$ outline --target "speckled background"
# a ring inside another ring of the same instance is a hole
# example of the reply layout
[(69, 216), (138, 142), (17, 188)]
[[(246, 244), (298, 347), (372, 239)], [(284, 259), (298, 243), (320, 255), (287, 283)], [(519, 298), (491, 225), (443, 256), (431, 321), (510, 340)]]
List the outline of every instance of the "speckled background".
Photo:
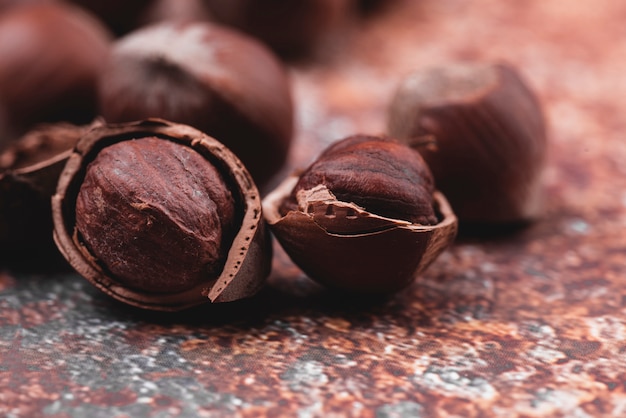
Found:
[(328, 292), (306, 279), (277, 246), (271, 282), (256, 298), (231, 304), (208, 306), (173, 315), (151, 313), (125, 307), (103, 295), (74, 273), (22, 273), (6, 269), (0, 271), (0, 417), (212, 417), (216, 416), (379, 417), (597, 417), (626, 416), (626, 138), (626, 2), (611, 0), (580, 1), (534, 0), (519, 2), (492, 0), (399, 0), (386, 11), (354, 23), (316, 61), (292, 65), (299, 132), (291, 166), (303, 166), (327, 143), (356, 132), (384, 132), (384, 111), (398, 79), (413, 69), (458, 60), (505, 60), (516, 65), (543, 101), (550, 126), (550, 153), (546, 177), (547, 200), (544, 218), (524, 230), (490, 239), (461, 238), (411, 288), (384, 300), (357, 299)]

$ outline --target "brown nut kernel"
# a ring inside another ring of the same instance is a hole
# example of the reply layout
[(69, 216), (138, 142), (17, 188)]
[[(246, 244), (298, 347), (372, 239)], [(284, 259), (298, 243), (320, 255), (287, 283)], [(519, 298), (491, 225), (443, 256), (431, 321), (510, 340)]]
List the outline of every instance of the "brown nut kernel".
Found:
[(157, 117), (193, 126), (221, 141), (240, 158), (253, 176), (258, 185), (262, 185), (281, 169), (286, 160), (292, 137), (293, 125), (293, 113), (290, 88), (285, 68), (269, 50), (252, 38), (210, 23), (173, 23), (165, 22), (135, 31), (115, 43), (108, 63), (104, 69), (99, 84), (99, 102), (102, 116), (110, 123), (126, 122), (152, 117)]
[(41, 123), (68, 122), (79, 124), (89, 123), (96, 115), (96, 87), (97, 75), (104, 64), (110, 46), (111, 36), (97, 19), (79, 8), (60, 2), (51, 2), (13, 8), (0, 15), (0, 101), (0, 106), (4, 111), (4, 127), (0, 129), (0, 133), (16, 139)]
[(258, 290), (269, 273), (271, 249), (262, 219), (259, 193), (245, 167), (223, 144), (191, 127), (155, 119), (140, 122), (105, 126), (92, 130), (79, 141), (62, 174), (56, 195), (52, 198), (55, 239), (62, 253), (74, 268), (97, 287), (115, 298), (129, 304), (153, 310), (178, 310), (210, 301), (224, 302), (250, 296)]
[(539, 215), (541, 207), (541, 176), (546, 154), (546, 131), (544, 118), (538, 100), (513, 68), (506, 65), (465, 64), (418, 71), (409, 76), (400, 84), (389, 109), (389, 133), (410, 145), (414, 138), (432, 134), (436, 140), (436, 149), (417, 148), (431, 168), (437, 187), (445, 193), (462, 224), (490, 224), (497, 225), (527, 221)]
[(58, 252), (52, 240), (52, 221), (50, 200), (55, 191), (59, 176), (76, 142), (91, 126), (77, 126), (65, 123), (42, 125), (31, 131), (18, 140), (9, 143), (0, 155), (0, 263), (14, 266), (18, 261), (38, 259), (38, 267), (47, 268), (58, 265)]
[(345, 290), (369, 293), (384, 293), (399, 290), (409, 285), (453, 240), (456, 234), (457, 221), (444, 196), (433, 189), (429, 170), (419, 155), (406, 146), (394, 140), (364, 136), (353, 136), (336, 143), (328, 149), (301, 176), (293, 175), (266, 197), (263, 202), (264, 213), (267, 221), (278, 240), (295, 263), (310, 277), (328, 286)]

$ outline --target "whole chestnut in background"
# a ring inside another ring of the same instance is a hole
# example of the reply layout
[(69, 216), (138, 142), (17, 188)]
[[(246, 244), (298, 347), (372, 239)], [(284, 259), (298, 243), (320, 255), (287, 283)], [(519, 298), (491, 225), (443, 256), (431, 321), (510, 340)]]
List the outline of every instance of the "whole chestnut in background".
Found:
[(333, 288), (363, 293), (388, 293), (407, 287), (453, 241), (456, 234), (457, 221), (444, 196), (435, 190), (430, 171), (419, 154), (400, 142), (391, 139), (364, 135), (356, 135), (334, 143), (300, 175), (293, 175), (267, 196), (263, 202), (264, 215), (275, 236), (290, 257), (309, 277)]
[(54, 238), (61, 252), (74, 269), (102, 291), (123, 302), (147, 309), (172, 311), (186, 308), (206, 302), (224, 302), (250, 296), (258, 290), (269, 273), (271, 256), (271, 247), (262, 220), (260, 195), (251, 177), (239, 159), (221, 143), (192, 127), (156, 119), (125, 124), (100, 126), (91, 130), (80, 139), (61, 174), (56, 194), (52, 198)]
[(111, 39), (111, 35), (97, 19), (77, 7), (59, 1), (22, 7), (16, 7), (0, 15), (0, 95), (0, 108), (4, 108), (5, 135), (16, 139), (39, 123), (63, 121), (81, 124), (90, 122), (96, 116), (96, 84), (97, 76), (106, 59)]
[(523, 80), (515, 68), (505, 64), (477, 63), (464, 63), (419, 70), (414, 72), (401, 81), (389, 107), (389, 134), (411, 145), (415, 139), (427, 135), (434, 137), (437, 147), (416, 147), (430, 166), (438, 188), (445, 193), (462, 224), (479, 233), (483, 226), (502, 227), (525, 223), (539, 216), (542, 204), (542, 173), (546, 158), (547, 146), (546, 124), (539, 100)]
[(293, 133), (293, 112), (289, 78), (281, 62), (264, 46), (250, 37), (217, 25), (206, 23), (162, 23), (138, 30), (117, 41), (114, 45), (109, 60), (104, 67), (99, 83), (99, 100), (101, 113), (108, 122), (125, 122), (152, 117), (158, 117), (192, 126), (216, 138), (232, 150), (245, 164), (260, 187), (281, 169), (286, 160)]

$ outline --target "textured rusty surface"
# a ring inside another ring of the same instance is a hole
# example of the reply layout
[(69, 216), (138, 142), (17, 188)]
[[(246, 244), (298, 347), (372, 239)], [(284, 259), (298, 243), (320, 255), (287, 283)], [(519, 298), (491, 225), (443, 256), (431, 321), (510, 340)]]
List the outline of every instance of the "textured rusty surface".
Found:
[(460, 59), (503, 59), (517, 66), (543, 100), (550, 125), (550, 152), (546, 176), (547, 196), (545, 217), (530, 227), (508, 235), (486, 239), (461, 239), (431, 266), (417, 284), (387, 300), (362, 300), (329, 293), (311, 282), (277, 249), (270, 285), (254, 299), (172, 315), (148, 313), (117, 304), (74, 274), (18, 273), (6, 270), (0, 274), (0, 416), (98, 417), (299, 416), (427, 417), (558, 416), (594, 417), (626, 415), (626, 197), (626, 100), (626, 79), (624, 75), (626, 3), (609, 0), (578, 2), (535, 0), (525, 2), (426, 0), (395, 2), (399, 6), (358, 25), (322, 63), (293, 67), (299, 115), (299, 145), (292, 153), (293, 166), (304, 165), (324, 144), (357, 131), (376, 133), (384, 131), (384, 109), (397, 79), (417, 67)]

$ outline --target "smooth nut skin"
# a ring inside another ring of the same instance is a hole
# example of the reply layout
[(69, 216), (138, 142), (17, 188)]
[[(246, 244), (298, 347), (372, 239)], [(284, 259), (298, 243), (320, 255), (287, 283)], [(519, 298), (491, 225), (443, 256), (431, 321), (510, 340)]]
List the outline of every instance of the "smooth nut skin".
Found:
[(331, 146), (306, 170), (302, 174), (289, 199), (280, 210), (285, 214), (288, 210), (297, 208), (297, 194), (323, 184), (339, 201), (353, 203), (374, 214), (395, 219), (400, 219), (424, 225), (431, 225), (438, 222), (433, 207), (434, 182), (430, 171), (418, 153), (411, 150), (404, 145), (391, 139), (362, 135), (356, 135), (337, 142)]
[[(275, 236), (290, 257), (309, 277), (332, 288), (361, 293), (387, 293), (397, 291), (411, 284), (454, 240), (457, 230), (457, 220), (445, 198), (440, 192), (434, 191), (424, 199), (431, 203), (429, 213), (434, 213), (436, 221), (433, 225), (424, 225), (404, 219), (385, 216), (365, 209), (360, 205), (355, 204), (352, 197), (347, 201), (336, 196), (323, 184), (297, 191), (294, 206), (293, 191), (300, 179), (297, 174), (288, 178), (263, 200), (264, 215)], [(359, 143), (382, 147), (381, 153), (366, 153), (364, 160), (373, 165), (364, 171), (360, 171), (367, 163), (358, 164), (350, 177), (342, 176), (353, 185), (352, 190), (360, 190), (362, 184), (367, 184), (370, 177), (375, 177), (380, 173), (397, 174), (396, 168), (412, 158), (405, 158), (415, 152), (405, 146), (392, 141), (359, 136), (339, 142), (321, 155), (320, 160), (337, 155), (343, 155), (341, 149), (347, 151)], [(392, 178), (384, 183), (385, 187), (396, 189), (407, 186), (411, 190), (416, 190), (409, 182)], [(418, 156), (419, 168), (403, 166), (410, 179), (415, 171), (429, 173)], [(391, 144), (402, 151), (398, 160), (398, 154), (383, 151)], [(406, 202), (401, 202), (401, 211), (392, 211), (402, 215), (406, 215)], [(383, 195), (403, 195), (394, 191), (385, 191)], [(430, 184), (433, 180), (422, 179), (418, 185)], [(381, 159), (368, 159), (368, 155), (381, 156), (385, 157)], [(398, 203), (386, 200), (391, 205)], [(370, 189), (377, 191), (377, 186)]]
[(435, 149), (416, 147), (431, 168), (438, 188), (445, 193), (463, 225), (495, 226), (528, 221), (540, 216), (542, 204), (542, 173), (546, 158), (547, 142), (545, 121), (539, 101), (514, 68), (503, 64), (477, 64), (452, 65), (421, 70), (410, 75), (400, 83), (389, 109), (389, 131), (391, 135), (408, 144), (425, 135), (434, 137), (437, 145)]
[[(60, 176), (56, 193), (52, 198), (55, 243), (65, 258), (76, 271), (105, 293), (125, 303), (147, 309), (169, 311), (179, 310), (208, 302), (227, 302), (251, 296), (258, 291), (269, 274), (271, 263), (271, 243), (263, 222), (259, 192), (250, 175), (238, 158), (220, 142), (191, 127), (158, 119), (150, 119), (131, 123), (102, 125), (89, 131), (78, 142)], [(214, 177), (216, 169), (221, 180)]]
[(223, 268), (223, 262), (233, 239), (235, 223), (241, 215), (236, 214), (234, 197), (217, 169), (193, 149), (173, 142), (151, 137), (123, 141), (102, 149), (88, 167), (76, 200), (76, 227), (87, 247), (120, 282), (130, 287), (152, 292), (177, 292), (193, 287), (209, 277), (217, 277)]
[(96, 84), (99, 71), (105, 63), (111, 41), (111, 35), (95, 17), (76, 7), (60, 2), (50, 2), (14, 8), (0, 14), (0, 90), (0, 107), (4, 112), (4, 127), (0, 126), (0, 133), (17, 139), (38, 124), (62, 121), (85, 125), (96, 117)]
[(281, 169), (286, 160), (293, 133), (293, 113), (290, 87), (285, 68), (269, 50), (257, 41), (247, 36), (211, 23), (179, 23), (163, 22), (131, 33), (116, 42), (99, 82), (99, 99), (101, 115), (110, 123), (127, 122), (152, 117), (157, 117), (192, 126), (214, 137), (231, 149), (244, 163), (253, 176), (258, 185), (262, 185)]

